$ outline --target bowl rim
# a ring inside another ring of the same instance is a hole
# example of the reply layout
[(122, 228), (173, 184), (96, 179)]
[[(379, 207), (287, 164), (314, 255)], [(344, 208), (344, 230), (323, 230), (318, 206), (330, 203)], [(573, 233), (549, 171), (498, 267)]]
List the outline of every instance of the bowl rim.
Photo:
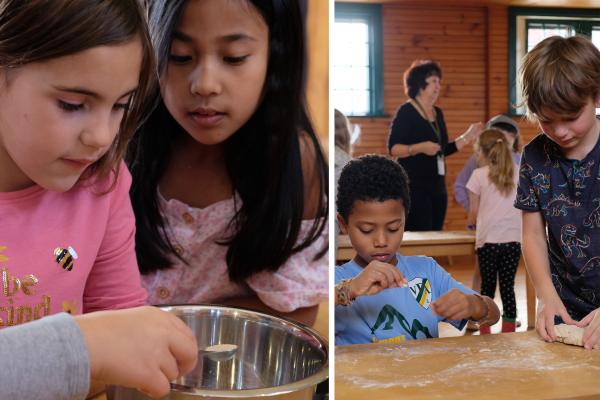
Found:
[(156, 307), (166, 312), (168, 308), (211, 309), (230, 311), (240, 311), (274, 320), (278, 320), (308, 333), (318, 341), (326, 356), (325, 361), (321, 367), (313, 374), (303, 379), (282, 385), (255, 389), (223, 390), (214, 390), (189, 387), (191, 388), (172, 387), (171, 391), (177, 393), (195, 395), (200, 395), (208, 397), (212, 396), (230, 398), (241, 398), (253, 396), (275, 396), (300, 391), (316, 385), (324, 381), (328, 378), (330, 357), (327, 339), (311, 327), (297, 321), (284, 317), (274, 315), (244, 307), (237, 307), (214, 304), (195, 303), (197, 304), (165, 304), (157, 305)]

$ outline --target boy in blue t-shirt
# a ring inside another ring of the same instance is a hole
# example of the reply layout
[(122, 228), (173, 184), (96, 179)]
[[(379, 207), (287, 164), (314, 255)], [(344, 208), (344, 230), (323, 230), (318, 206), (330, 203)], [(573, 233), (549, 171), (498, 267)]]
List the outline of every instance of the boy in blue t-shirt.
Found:
[(554, 325), (561, 322), (585, 328), (582, 339), (584, 347), (600, 350), (600, 237), (600, 122), (596, 116), (596, 108), (600, 107), (600, 51), (587, 39), (579, 36), (567, 38), (553, 36), (542, 41), (525, 56), (521, 70), (525, 103), (531, 116), (538, 121), (543, 133), (534, 138), (524, 149), (520, 170), (520, 176), (515, 206), (523, 211), (523, 254), (539, 300), (536, 322), (536, 331), (546, 341), (556, 341)]
[(407, 210), (410, 206), (408, 179), (402, 167), (395, 162), (380, 156), (368, 155), (351, 161), (343, 168), (338, 184), (337, 199), (338, 219), (341, 231), (348, 234), (357, 255), (353, 260), (335, 269), (336, 294), (335, 323), (335, 345), (377, 342), (397, 342), (405, 340), (438, 337), (438, 322), (444, 319), (461, 330), (467, 319), (478, 320), (481, 325), (492, 325), (499, 320), (500, 312), (492, 299), (477, 294), (453, 279), (445, 270), (429, 257), (409, 257), (398, 254), (404, 231)]

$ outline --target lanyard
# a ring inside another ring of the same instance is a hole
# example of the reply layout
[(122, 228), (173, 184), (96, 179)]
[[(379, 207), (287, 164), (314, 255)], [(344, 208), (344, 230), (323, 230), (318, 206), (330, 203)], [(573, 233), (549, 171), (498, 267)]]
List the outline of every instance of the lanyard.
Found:
[(414, 103), (419, 110), (423, 115), (429, 124), (436, 135), (437, 138), (440, 145), (442, 144), (441, 135), (441, 131), (438, 124), (437, 123), (437, 115), (434, 120), (435, 121), (430, 121), (427, 117), (427, 115), (424, 109), (421, 105), (416, 99), (411, 99), (415, 102)]

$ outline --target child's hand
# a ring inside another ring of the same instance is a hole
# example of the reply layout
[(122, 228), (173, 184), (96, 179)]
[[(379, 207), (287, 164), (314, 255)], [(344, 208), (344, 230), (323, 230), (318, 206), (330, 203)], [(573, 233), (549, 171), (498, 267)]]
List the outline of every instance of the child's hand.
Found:
[(196, 339), (190, 329), (177, 317), (154, 307), (140, 307), (135, 309), (96, 312), (75, 317), (78, 323), (85, 339), (89, 354), (91, 378), (105, 383), (125, 386), (138, 389), (153, 397), (163, 396), (169, 392), (170, 388), (169, 382), (190, 371), (196, 363), (198, 352)]
[(575, 325), (577, 322), (571, 318), (562, 302), (556, 293), (547, 301), (543, 301), (540, 299), (535, 323), (537, 332), (546, 342), (552, 342), (557, 339), (554, 327), (555, 325), (554, 320), (557, 315), (561, 317), (565, 324)]
[(580, 327), (585, 328), (582, 338), (583, 344), (586, 349), (600, 349), (600, 308), (591, 312), (584, 318), (575, 325)]
[(469, 318), (476, 312), (476, 306), (474, 302), (479, 300), (474, 296), (468, 295), (459, 290), (454, 288), (443, 295), (431, 303), (432, 312), (448, 320), (460, 320)]
[(396, 288), (406, 286), (407, 280), (399, 270), (393, 265), (374, 260), (369, 263), (359, 275), (352, 279), (350, 286), (350, 296), (354, 298), (365, 295), (373, 295), (378, 293), (387, 288)]

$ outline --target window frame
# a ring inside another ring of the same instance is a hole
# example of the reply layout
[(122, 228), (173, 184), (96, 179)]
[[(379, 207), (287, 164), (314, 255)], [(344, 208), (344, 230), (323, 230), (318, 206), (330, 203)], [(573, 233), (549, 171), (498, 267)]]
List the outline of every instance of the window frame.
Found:
[[(517, 102), (518, 77), (517, 64), (517, 47), (521, 44), (525, 50), (528, 46), (528, 41), (527, 28), (532, 23), (559, 23), (573, 26), (578, 34), (584, 34), (591, 38), (592, 31), (594, 26), (600, 28), (600, 8), (594, 9), (550, 8), (539, 8), (509, 7), (509, 53), (508, 66), (509, 70), (508, 91), (509, 95), (508, 104), (509, 115), (514, 116), (521, 116), (526, 115), (515, 106)], [(525, 38), (518, 38), (517, 26), (519, 18), (524, 17), (525, 31)], [(523, 40), (520, 44), (517, 40)]]
[[(384, 111), (383, 78), (383, 45), (382, 22), (382, 4), (341, 3), (335, 1), (334, 24), (339, 21), (359, 19), (365, 21), (369, 28), (369, 42), (373, 44), (369, 48), (369, 82), (370, 86), (369, 111), (365, 114), (348, 114), (349, 117), (358, 118), (369, 118), (386, 116)], [(332, 66), (335, 66), (335, 60), (332, 60)], [(333, 91), (335, 94), (335, 87)]]

